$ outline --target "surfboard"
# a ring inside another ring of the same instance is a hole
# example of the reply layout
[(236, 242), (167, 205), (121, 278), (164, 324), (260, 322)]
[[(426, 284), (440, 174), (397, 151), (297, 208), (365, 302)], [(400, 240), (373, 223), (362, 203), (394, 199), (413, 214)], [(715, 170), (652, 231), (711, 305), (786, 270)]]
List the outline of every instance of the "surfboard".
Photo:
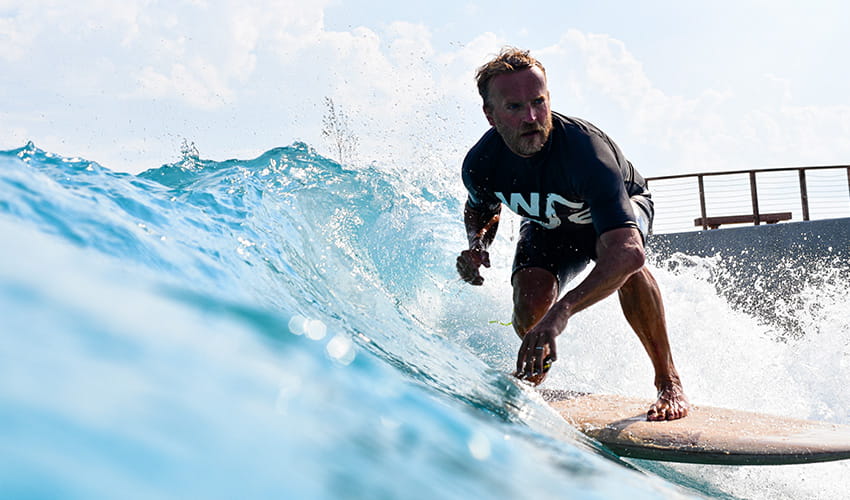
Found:
[(775, 416), (752, 412), (705, 406), (692, 406), (688, 416), (674, 421), (651, 422), (646, 420), (646, 411), (654, 401), (615, 395), (583, 394), (568, 391), (540, 390), (543, 397), (568, 423), (621, 457), (677, 462), (730, 465), (775, 465), (808, 463), (850, 459), (850, 426)]

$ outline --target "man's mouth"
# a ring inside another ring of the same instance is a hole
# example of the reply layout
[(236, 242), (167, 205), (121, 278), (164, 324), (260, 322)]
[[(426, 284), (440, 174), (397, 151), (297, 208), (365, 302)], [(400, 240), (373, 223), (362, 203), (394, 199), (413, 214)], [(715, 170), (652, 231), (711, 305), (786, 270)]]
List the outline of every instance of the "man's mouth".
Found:
[(542, 134), (544, 130), (540, 129), (533, 129), (535, 130), (526, 131), (521, 133), (521, 136), (526, 138), (531, 137), (538, 134)]

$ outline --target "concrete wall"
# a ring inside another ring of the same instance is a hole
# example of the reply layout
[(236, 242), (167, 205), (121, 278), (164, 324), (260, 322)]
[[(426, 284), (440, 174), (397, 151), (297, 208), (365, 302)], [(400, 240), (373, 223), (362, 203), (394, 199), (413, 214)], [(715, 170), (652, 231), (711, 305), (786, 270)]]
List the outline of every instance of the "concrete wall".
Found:
[(780, 223), (771, 225), (747, 226), (733, 226), (712, 230), (651, 235), (648, 240), (649, 254), (654, 257), (664, 259), (676, 251), (695, 256), (747, 256), (748, 260), (770, 262), (780, 260), (805, 261), (840, 257), (846, 259), (850, 257), (850, 218)]

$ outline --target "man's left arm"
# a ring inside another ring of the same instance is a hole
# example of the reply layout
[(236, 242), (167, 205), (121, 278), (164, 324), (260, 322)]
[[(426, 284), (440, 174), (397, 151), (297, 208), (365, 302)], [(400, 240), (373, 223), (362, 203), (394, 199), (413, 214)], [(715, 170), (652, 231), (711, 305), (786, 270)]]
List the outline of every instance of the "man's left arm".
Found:
[(584, 280), (562, 297), (533, 328), (526, 333), (518, 354), (517, 365), (517, 376), (522, 379), (545, 371), (551, 363), (557, 359), (555, 338), (566, 328), (569, 318), (576, 313), (602, 300), (621, 288), (632, 275), (643, 267), (645, 259), (642, 237), (637, 229), (629, 227), (622, 227), (603, 232), (598, 239), (596, 264)]

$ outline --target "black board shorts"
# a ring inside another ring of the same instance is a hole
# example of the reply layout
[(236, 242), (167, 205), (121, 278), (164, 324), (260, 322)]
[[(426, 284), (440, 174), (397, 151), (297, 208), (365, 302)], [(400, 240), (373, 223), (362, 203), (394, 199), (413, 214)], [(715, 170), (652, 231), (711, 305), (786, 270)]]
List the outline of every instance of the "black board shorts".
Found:
[[(580, 225), (564, 225), (555, 229), (547, 229), (531, 219), (523, 219), (520, 228), (520, 234), (513, 263), (512, 274), (524, 268), (535, 267), (546, 269), (558, 279), (560, 289), (585, 269), (589, 262), (596, 259), (596, 246), (598, 237), (592, 224)], [(643, 196), (637, 195), (630, 198), (636, 219), (637, 225), (645, 243), (651, 225), (654, 213), (652, 202)]]

